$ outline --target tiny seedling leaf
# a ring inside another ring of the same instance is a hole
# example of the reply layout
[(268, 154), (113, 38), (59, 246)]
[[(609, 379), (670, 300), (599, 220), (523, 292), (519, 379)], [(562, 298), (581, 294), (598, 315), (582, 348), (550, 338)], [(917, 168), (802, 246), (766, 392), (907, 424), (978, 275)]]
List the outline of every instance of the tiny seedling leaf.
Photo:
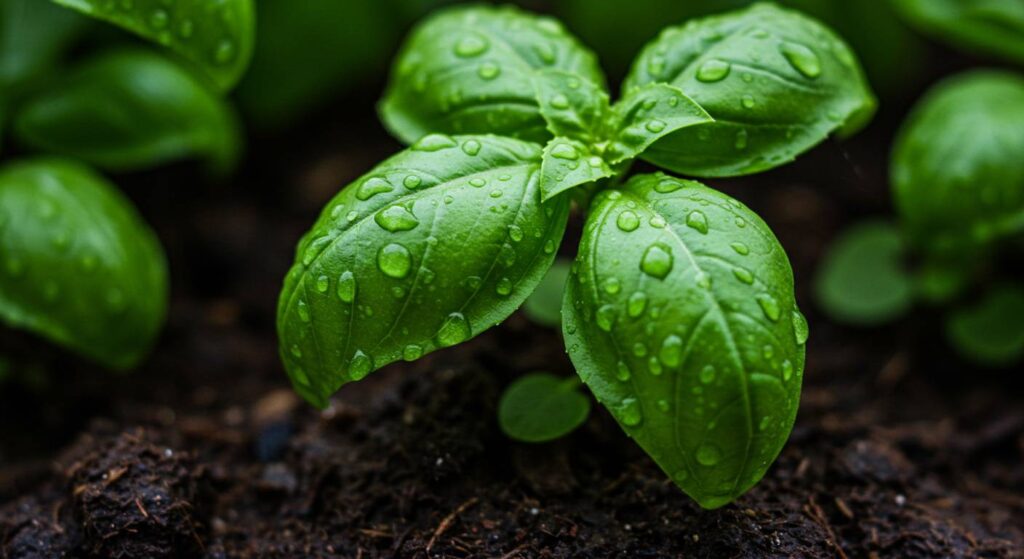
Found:
[(979, 363), (994, 366), (1003, 366), (1011, 364), (1024, 356), (1024, 292), (1019, 285), (1006, 284), (995, 287), (974, 305), (958, 309), (952, 312), (947, 319), (947, 336), (953, 346), (964, 356)]
[(540, 325), (551, 327), (559, 327), (561, 323), (561, 311), (566, 282), (570, 272), (571, 262), (559, 259), (554, 262), (540, 283), (524, 304), (523, 311), (532, 321)]
[(578, 390), (580, 382), (576, 377), (565, 378), (544, 373), (532, 373), (516, 380), (504, 392), (499, 403), (498, 419), (502, 431), (511, 438), (524, 442), (537, 443), (554, 440), (567, 435), (585, 422), (590, 412), (590, 400)]

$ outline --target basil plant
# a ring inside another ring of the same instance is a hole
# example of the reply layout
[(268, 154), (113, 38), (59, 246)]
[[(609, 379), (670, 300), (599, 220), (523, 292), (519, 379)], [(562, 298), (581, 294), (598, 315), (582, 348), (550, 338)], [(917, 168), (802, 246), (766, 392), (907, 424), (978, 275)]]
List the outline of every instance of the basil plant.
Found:
[(726, 505), (760, 481), (791, 432), (799, 400), (808, 326), (795, 301), (792, 270), (785, 252), (765, 222), (741, 202), (698, 182), (661, 173), (627, 176), (631, 162), (639, 158), (670, 171), (693, 177), (724, 177), (754, 173), (784, 164), (834, 133), (849, 134), (867, 121), (876, 105), (854, 54), (831, 30), (806, 16), (767, 3), (667, 29), (640, 53), (617, 101), (612, 101), (596, 58), (556, 21), (507, 7), (459, 7), (442, 11), (418, 25), (399, 54), (380, 112), (387, 127), (409, 146), (340, 191), (298, 245), (296, 262), (285, 279), (277, 316), (282, 359), (296, 390), (314, 405), (325, 406), (334, 391), (386, 365), (459, 344), (504, 321), (534, 291), (553, 262), (566, 229), (572, 199), (588, 214), (580, 245), (566, 285), (562, 313), (566, 348), (582, 380), (625, 430), (689, 496), (708, 509)]

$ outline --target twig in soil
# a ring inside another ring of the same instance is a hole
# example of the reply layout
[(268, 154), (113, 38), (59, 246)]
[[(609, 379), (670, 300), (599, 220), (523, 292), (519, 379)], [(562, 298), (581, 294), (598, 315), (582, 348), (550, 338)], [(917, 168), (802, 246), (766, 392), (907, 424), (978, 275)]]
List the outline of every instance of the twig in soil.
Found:
[(821, 527), (825, 531), (836, 550), (840, 559), (849, 559), (842, 548), (839, 541), (834, 532), (823, 511), (816, 501), (813, 495), (809, 497), (808, 503), (804, 507), (805, 513)]
[(144, 518), (149, 519), (149, 514), (141, 502), (140, 498), (136, 497), (134, 500), (134, 503)]
[(429, 554), (437, 540), (453, 523), (457, 516), (478, 502), (478, 498), (473, 497), (460, 505), (453, 511), (443, 519), (434, 532), (425, 549), (425, 551)]
[(500, 559), (510, 559), (518, 554), (528, 547), (528, 544), (522, 544), (509, 552), (503, 555)]

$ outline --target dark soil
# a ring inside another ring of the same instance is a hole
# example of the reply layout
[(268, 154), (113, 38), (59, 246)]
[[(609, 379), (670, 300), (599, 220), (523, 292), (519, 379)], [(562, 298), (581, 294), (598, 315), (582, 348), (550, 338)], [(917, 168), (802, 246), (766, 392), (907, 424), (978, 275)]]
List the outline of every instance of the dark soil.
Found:
[(499, 391), (516, 376), (537, 369), (573, 374), (556, 332), (532, 326), (521, 314), (466, 344), (411, 363), (396, 364), (344, 388), (327, 411), (318, 412), (295, 397), (277, 360), (274, 323), (277, 292), (298, 238), (331, 194), (397, 148), (369, 113), (370, 97), (350, 101), (289, 133), (258, 138), (241, 176), (227, 184), (209, 184), (197, 169), (186, 165), (119, 179), (168, 247), (175, 288), (168, 326), (152, 358), (139, 370), (124, 377), (103, 372), (28, 335), (0, 330), (0, 350), (15, 381), (0, 385), (0, 557), (551, 557), (930, 557), (1023, 557), (1024, 543), (1024, 382), (1020, 369), (983, 370), (959, 360), (943, 346), (939, 316), (925, 309), (895, 326), (872, 330), (841, 329), (817, 312), (808, 294), (813, 272), (831, 238), (857, 218), (890, 212), (885, 171), (888, 145), (904, 106), (882, 114), (870, 130), (845, 144), (828, 142), (789, 167), (745, 180), (710, 182), (749, 203), (773, 227), (793, 261), (801, 303), (813, 325), (801, 411), (790, 442), (763, 482), (735, 503), (709, 513), (688, 500), (622, 432), (608, 414), (598, 409), (584, 427), (564, 440), (540, 446), (513, 443), (502, 436), (494, 419)]

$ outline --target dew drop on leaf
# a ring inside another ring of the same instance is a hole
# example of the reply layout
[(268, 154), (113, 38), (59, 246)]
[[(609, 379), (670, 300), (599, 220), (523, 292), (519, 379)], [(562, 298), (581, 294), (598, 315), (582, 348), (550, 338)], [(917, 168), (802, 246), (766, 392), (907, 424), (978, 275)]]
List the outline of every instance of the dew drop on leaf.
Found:
[(471, 139), (462, 144), (462, 148), (463, 152), (470, 156), (476, 156), (480, 151), (482, 146), (479, 141)]
[(476, 57), (486, 52), (489, 47), (489, 42), (481, 36), (474, 35), (470, 35), (460, 39), (455, 46), (454, 51), (457, 56), (465, 58)]
[(647, 296), (642, 292), (637, 291), (633, 293), (629, 298), (627, 304), (627, 314), (632, 318), (637, 318), (644, 314), (647, 303)]
[(768, 319), (774, 322), (779, 320), (781, 313), (780, 307), (778, 301), (771, 295), (767, 293), (757, 294), (756, 299), (764, 314)]
[(802, 346), (807, 342), (809, 335), (809, 328), (807, 320), (799, 310), (794, 309), (792, 313), (792, 322), (794, 330), (794, 335), (796, 343)]
[(575, 148), (567, 144), (558, 144), (552, 149), (551, 154), (554, 157), (560, 159), (573, 161), (579, 159), (579, 154)]
[(628, 381), (631, 377), (631, 373), (629, 368), (627, 364), (622, 361), (618, 361), (617, 366), (616, 374), (616, 378), (621, 381), (624, 382)]
[(339, 277), (336, 290), (337, 295), (342, 302), (347, 303), (351, 303), (355, 299), (356, 289), (356, 281), (354, 275), (351, 271), (344, 271)]
[(642, 411), (639, 402), (634, 398), (624, 398), (618, 409), (620, 421), (627, 426), (634, 427), (640, 425), (643, 419)]
[(644, 253), (640, 266), (642, 271), (647, 274), (658, 279), (663, 279), (669, 274), (672, 269), (674, 261), (670, 249), (665, 245), (660, 243), (656, 243), (649, 246)]
[(393, 191), (393, 186), (386, 180), (379, 177), (372, 177), (363, 181), (358, 188), (356, 192), (356, 196), (359, 200), (364, 201), (378, 194)]
[(357, 381), (367, 376), (373, 367), (373, 362), (371, 358), (363, 352), (359, 350), (357, 350), (350, 361), (348, 373), (352, 380)]
[(720, 461), (722, 457), (720, 449), (716, 446), (710, 443), (703, 443), (698, 449), (696, 453), (696, 459), (699, 464), (709, 467), (717, 465)]
[(686, 220), (687, 226), (703, 234), (708, 233), (708, 222), (705, 214), (697, 209), (689, 213)]
[(377, 262), (379, 270), (386, 275), (393, 278), (401, 279), (407, 276), (411, 267), (411, 256), (408, 250), (403, 245), (396, 243), (390, 243), (379, 249)]
[(793, 68), (808, 78), (817, 78), (821, 73), (821, 62), (817, 55), (808, 47), (802, 44), (786, 41), (779, 46), (780, 51)]
[(617, 217), (616, 224), (619, 229), (625, 232), (632, 232), (638, 228), (640, 221), (639, 217), (633, 212), (629, 210), (625, 210)]
[(699, 81), (707, 83), (711, 83), (719, 81), (723, 79), (729, 74), (731, 67), (730, 63), (717, 59), (709, 59), (701, 65), (697, 71), (696, 76)]
[(679, 366), (682, 362), (683, 340), (675, 334), (671, 334), (664, 339), (660, 349), (659, 356), (661, 361), (665, 366), (674, 368)]
[(379, 226), (387, 231), (392, 232), (406, 231), (414, 229), (419, 223), (418, 219), (406, 207), (399, 205), (394, 205), (380, 211), (375, 215), (374, 220)]
[(606, 332), (610, 332), (614, 326), (615, 314), (615, 308), (611, 305), (604, 305), (599, 308), (595, 314), (595, 319), (597, 324), (600, 329)]
[(699, 374), (700, 380), (703, 384), (708, 384), (712, 383), (715, 379), (716, 375), (716, 368), (712, 365), (708, 364), (703, 367)]
[(462, 313), (455, 312), (448, 315), (437, 332), (436, 339), (438, 346), (443, 347), (448, 347), (456, 345), (465, 341), (471, 337), (471, 331), (469, 323)]

